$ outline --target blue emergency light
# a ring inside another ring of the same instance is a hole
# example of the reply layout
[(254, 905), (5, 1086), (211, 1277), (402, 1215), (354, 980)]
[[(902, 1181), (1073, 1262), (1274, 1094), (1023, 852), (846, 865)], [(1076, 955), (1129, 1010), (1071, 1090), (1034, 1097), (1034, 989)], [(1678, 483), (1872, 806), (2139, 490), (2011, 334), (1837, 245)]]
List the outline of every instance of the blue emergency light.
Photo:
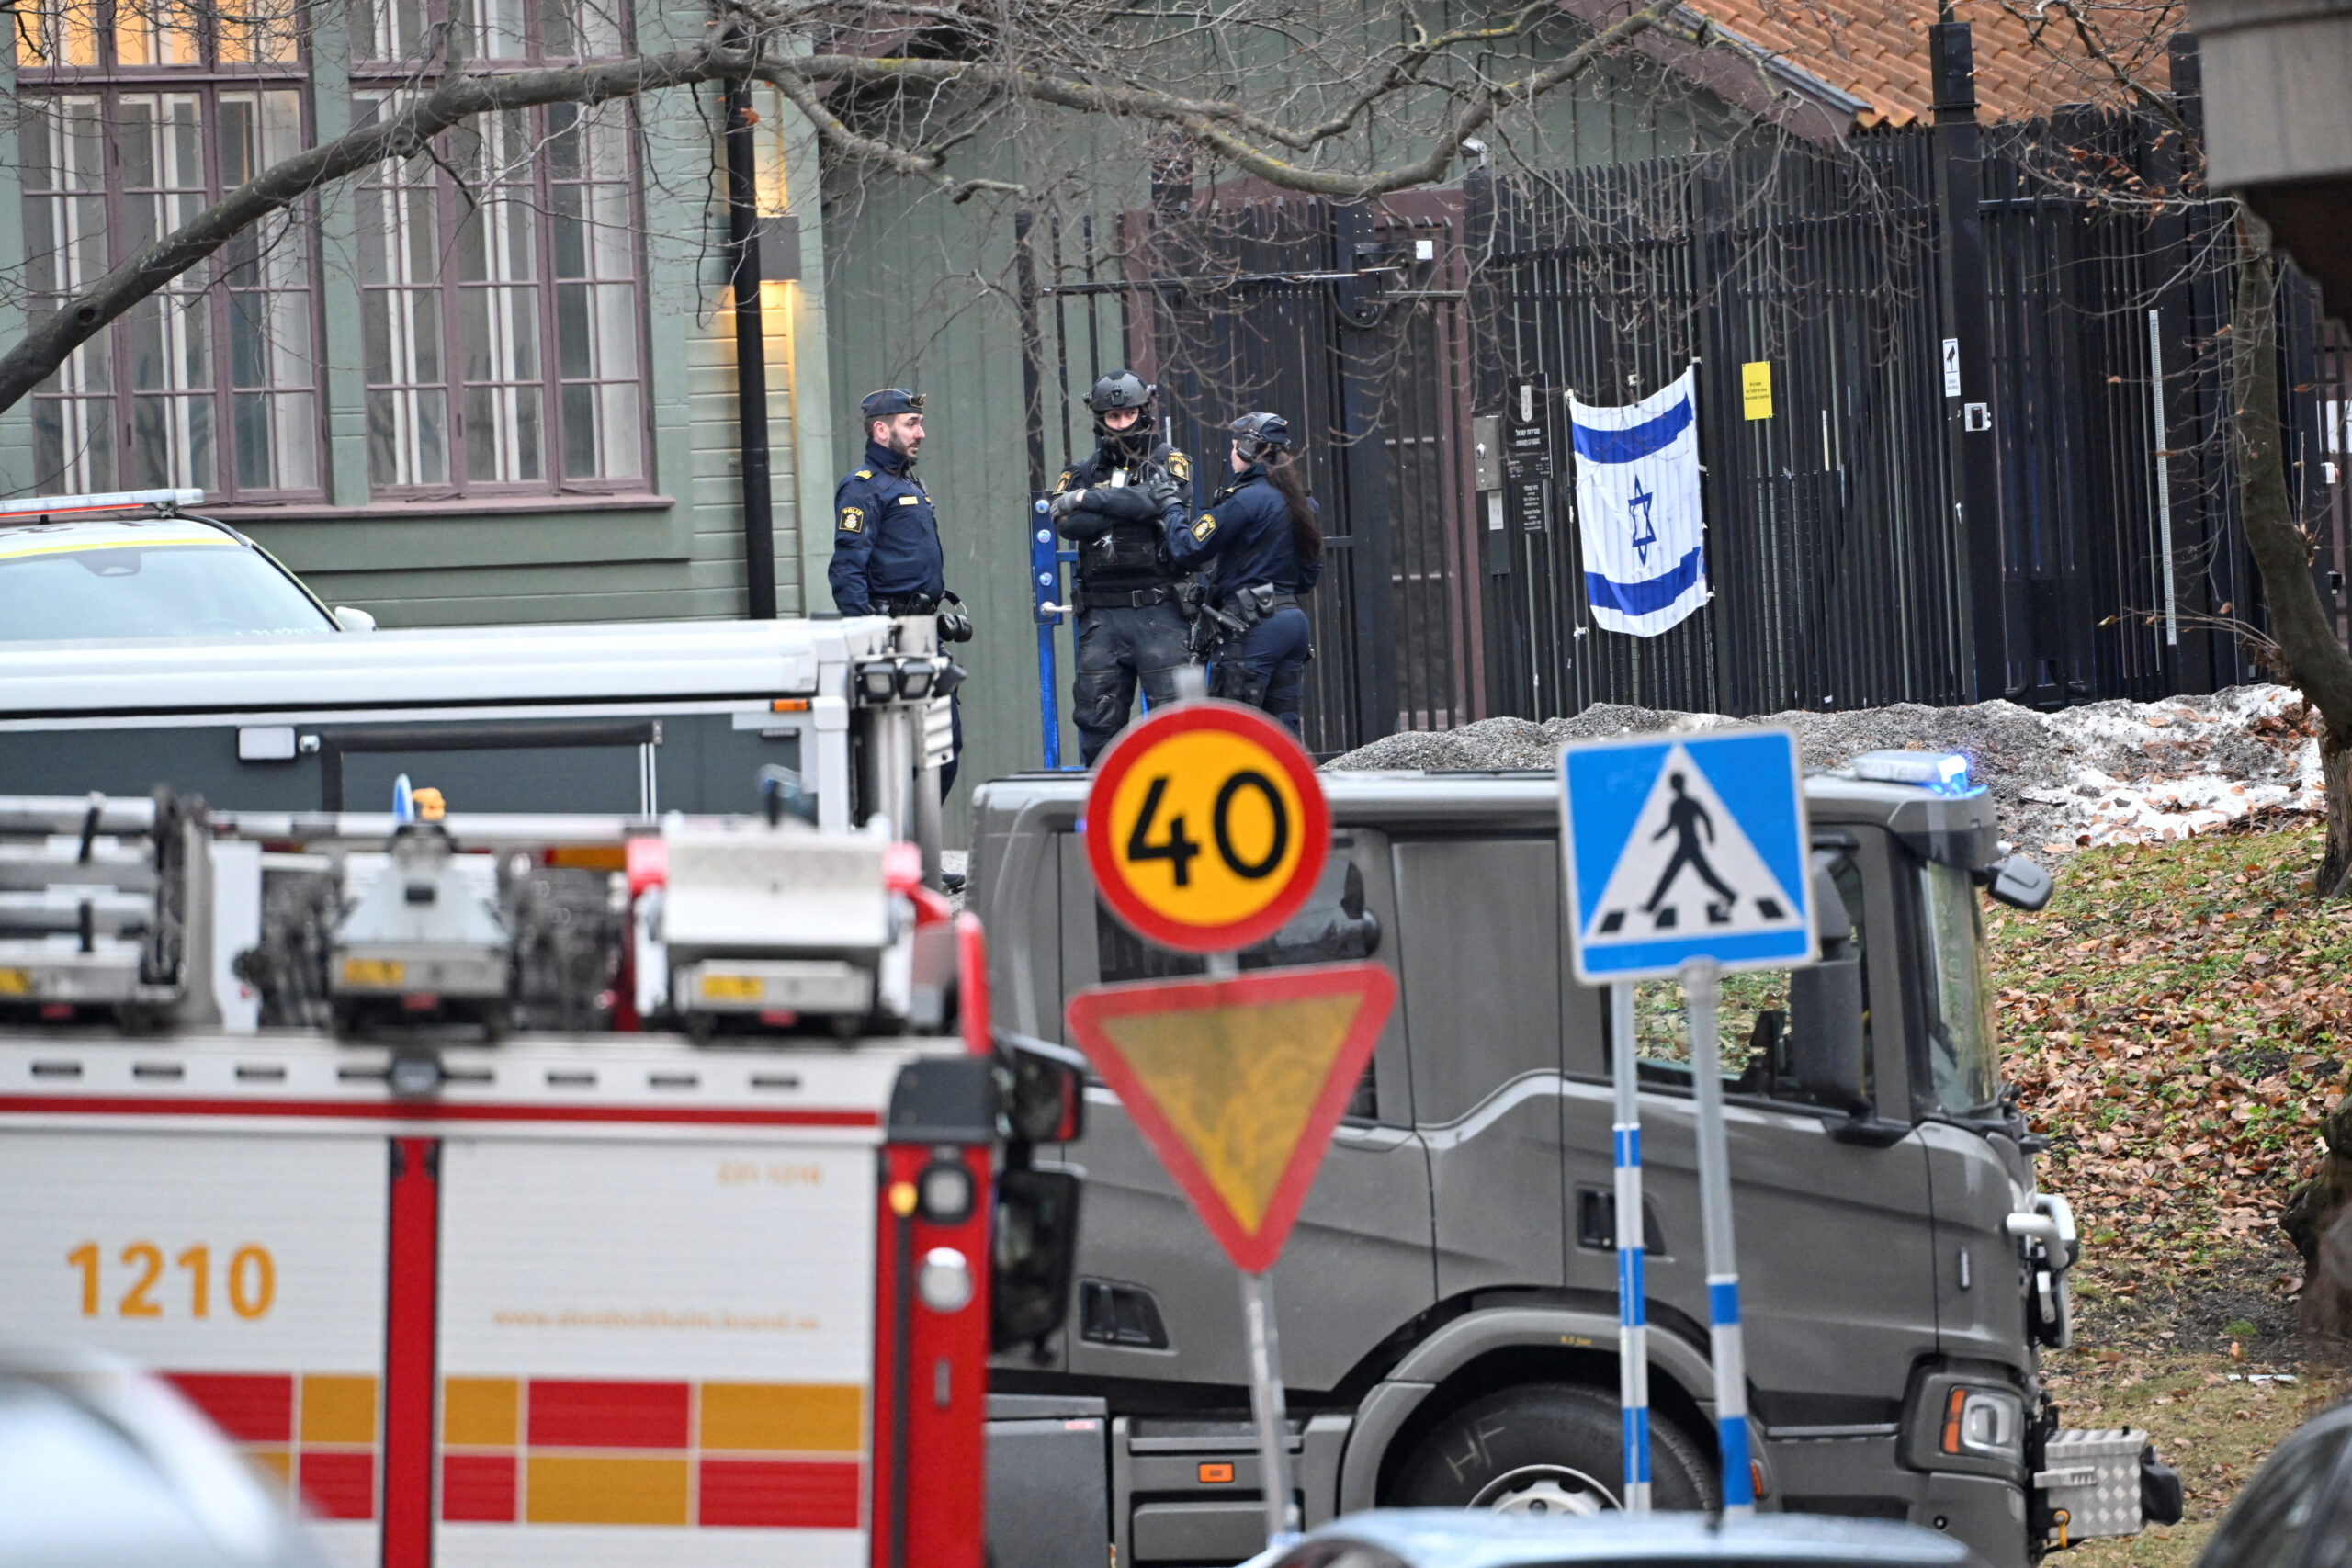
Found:
[(1968, 759), (1961, 754), (1884, 749), (1861, 754), (1853, 759), (1850, 765), (1857, 779), (1912, 785), (1940, 795), (1957, 796), (1973, 793), (1977, 787), (1971, 779)]

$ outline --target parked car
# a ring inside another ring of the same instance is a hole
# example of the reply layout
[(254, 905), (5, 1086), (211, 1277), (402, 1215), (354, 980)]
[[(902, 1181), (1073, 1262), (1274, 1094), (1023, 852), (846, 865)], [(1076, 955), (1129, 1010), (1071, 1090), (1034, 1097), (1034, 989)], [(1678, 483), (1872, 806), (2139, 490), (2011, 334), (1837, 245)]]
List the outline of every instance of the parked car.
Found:
[(2352, 1568), (2352, 1401), (2346, 1401), (2306, 1423), (2278, 1446), (2233, 1503), (2198, 1559), (2196, 1568)]
[(372, 629), (375, 622), (364, 611), (327, 607), (295, 576), (245, 536), (222, 524), (183, 515), (153, 518), (0, 522), (0, 642), (332, 632)]
[(270, 1488), (209, 1423), (167, 1384), (113, 1359), (85, 1353), (33, 1353), (0, 1350), (0, 1563), (25, 1568), (325, 1568), (326, 1559), (296, 1521), (288, 1498)]
[(1244, 1568), (1983, 1568), (1983, 1562), (1962, 1540), (1903, 1522), (1772, 1513), (1730, 1522), (1700, 1513), (1569, 1515), (1441, 1509), (1384, 1509), (1341, 1517), (1287, 1546), (1263, 1553)]

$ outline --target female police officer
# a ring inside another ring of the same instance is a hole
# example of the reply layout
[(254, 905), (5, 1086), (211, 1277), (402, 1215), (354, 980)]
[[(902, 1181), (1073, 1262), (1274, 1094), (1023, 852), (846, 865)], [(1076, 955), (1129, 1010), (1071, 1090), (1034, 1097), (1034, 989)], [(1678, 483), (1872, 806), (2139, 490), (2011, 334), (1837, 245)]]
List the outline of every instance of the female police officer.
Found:
[(1310, 622), (1298, 602), (1320, 578), (1323, 545), (1316, 502), (1306, 494), (1289, 451), (1292, 437), (1287, 423), (1277, 414), (1252, 412), (1232, 423), (1231, 480), (1190, 525), (1170, 528), (1170, 553), (1181, 570), (1208, 568), (1205, 601), (1223, 634), (1212, 669), (1212, 694), (1260, 706), (1297, 733), (1303, 668), (1312, 656)]

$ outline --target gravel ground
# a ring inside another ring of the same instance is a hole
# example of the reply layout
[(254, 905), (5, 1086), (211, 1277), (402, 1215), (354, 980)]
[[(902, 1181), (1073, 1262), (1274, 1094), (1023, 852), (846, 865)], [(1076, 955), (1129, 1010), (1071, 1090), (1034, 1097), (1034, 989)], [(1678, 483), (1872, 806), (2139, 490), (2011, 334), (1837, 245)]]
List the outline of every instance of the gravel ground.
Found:
[[(2001, 701), (1944, 709), (1908, 704), (1841, 713), (1786, 712), (1756, 720), (1793, 728), (1806, 766), (1831, 769), (1871, 749), (1961, 750), (1995, 796), (2004, 836), (2025, 847), (2056, 854), (2089, 845), (2182, 838), (2255, 813), (2319, 809), (2316, 719), (2288, 687), (2260, 685), (2149, 704), (2112, 701), (2047, 714)], [(1416, 731), (1388, 737), (1331, 761), (1332, 769), (1460, 771), (1550, 769), (1565, 740), (1714, 727), (1737, 722), (1720, 716), (1600, 704), (1574, 716), (1542, 723), (1498, 717), (1443, 732)]]

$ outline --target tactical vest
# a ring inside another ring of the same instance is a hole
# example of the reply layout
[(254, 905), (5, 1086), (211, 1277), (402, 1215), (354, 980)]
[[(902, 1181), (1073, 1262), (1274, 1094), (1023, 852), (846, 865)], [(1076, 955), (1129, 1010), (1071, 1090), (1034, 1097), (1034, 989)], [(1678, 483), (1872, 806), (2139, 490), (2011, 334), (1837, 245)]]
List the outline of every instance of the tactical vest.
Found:
[[(1169, 472), (1168, 459), (1174, 448), (1161, 442), (1148, 458), (1128, 470), (1128, 485), (1145, 491), (1155, 502), (1155, 514), (1150, 520), (1114, 523), (1106, 532), (1079, 547), (1076, 566), (1078, 581), (1090, 590), (1123, 590), (1172, 584), (1179, 577), (1169, 554), (1158, 510), (1177, 484)], [(1091, 476), (1083, 481), (1090, 485), (1108, 479), (1108, 470), (1098, 470), (1097, 458), (1090, 457), (1082, 467)]]

